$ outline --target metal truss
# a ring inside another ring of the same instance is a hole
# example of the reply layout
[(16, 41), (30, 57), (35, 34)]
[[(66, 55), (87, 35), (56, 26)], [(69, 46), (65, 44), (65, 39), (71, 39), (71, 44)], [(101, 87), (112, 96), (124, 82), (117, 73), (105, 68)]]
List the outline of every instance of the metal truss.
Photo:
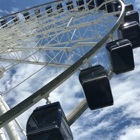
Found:
[[(88, 62), (103, 46), (110, 38), (112, 38), (113, 33), (115, 32), (120, 25), (123, 20), (125, 13), (125, 7), (122, 1), (120, 0), (119, 1), (122, 6), (122, 10), (120, 14), (120, 16), (113, 26), (110, 28), (112, 29), (106, 28), (105, 33), (102, 33), (102, 37), (100, 40), (99, 38), (95, 39), (95, 42), (91, 41), (93, 40), (88, 40), (89, 42), (87, 44), (91, 42), (92, 43), (98, 42), (95, 46), (95, 43), (93, 48), (93, 43), (92, 45), (88, 45), (86, 46), (91, 46), (91, 50), (87, 50), (87, 52), (73, 64), (59, 75), (50, 82), (40, 89), (33, 94), (29, 97), (24, 100), (7, 112), (1, 116), (0, 117), (0, 127), (2, 127), (15, 118), (42, 99), (44, 98), (48, 98), (48, 97), (51, 92), (52, 91), (65, 81), (72, 75), (80, 68)], [(85, 98), (67, 117), (68, 121), (70, 125), (80, 116), (87, 107), (87, 102), (86, 104)], [(71, 47), (73, 51), (74, 50), (72, 46), (78, 46), (82, 47), (79, 45), (86, 42), (83, 42), (86, 40), (82, 39), (82, 40), (75, 43), (74, 45), (70, 46), (66, 46), (63, 48), (67, 47)], [(102, 12), (97, 14), (99, 18), (100, 16), (102, 16), (106, 13)], [(97, 24), (93, 24), (96, 25), (101, 25), (100, 22)], [(100, 30), (95, 30), (96, 33), (100, 32), (98, 31)], [(55, 43), (54, 44), (52, 43), (48, 44), (53, 46)], [(58, 45), (54, 47), (63, 47)], [(102, 26), (98, 26), (101, 28), (100, 31), (104, 25)], [(64, 25), (68, 25), (69, 22), (66, 22), (68, 23)], [(111, 15), (112, 13), (108, 14), (106, 15)], [(80, 25), (80, 23), (77, 27), (77, 29)], [(58, 33), (55, 33), (55, 37), (56, 35)], [(99, 11), (99, 9), (102, 5), (98, 8)], [(84, 24), (83, 21), (81, 24)], [(31, 46), (27, 46), (25, 47), (29, 47)], [(111, 76), (111, 72), (109, 75)], [(85, 10), (81, 11), (84, 12), (84, 11)], [(109, 24), (108, 21), (107, 24)], [(66, 27), (65, 27), (66, 29), (68, 28)], [(72, 29), (75, 30), (75, 28)], [(82, 35), (82, 34), (83, 33), (79, 34)], [(16, 54), (18, 52), (17, 50)], [(75, 24), (74, 25), (76, 28)], [(49, 40), (50, 41), (52, 38)], [(49, 48), (51, 47), (50, 45)], [(11, 52), (14, 53), (16, 52)]]
[[(0, 27), (0, 61), (4, 62), (17, 63), (22, 63), (39, 65), (43, 65), (67, 68), (73, 64), (78, 60), (92, 48), (98, 42), (103, 38), (105, 34), (109, 29), (109, 25), (115, 21), (116, 21), (116, 18), (109, 18), (119, 12), (107, 13), (103, 12), (98, 9), (101, 7), (96, 7), (89, 10), (88, 8), (90, 1), (82, 6), (85, 7), (81, 10), (78, 9), (82, 7), (78, 6), (73, 9), (67, 10), (67, 6), (64, 4), (62, 9), (57, 9), (56, 7), (60, 2), (53, 3), (52, 7), (53, 11), (49, 13), (50, 9), (46, 10), (42, 9), (49, 5), (45, 5), (41, 6), (17, 13), (14, 15), (12, 14), (10, 18), (8, 15), (9, 21), (6, 18), (0, 19), (8, 21), (4, 25)], [(38, 9), (40, 12), (36, 12)], [(24, 15), (26, 11), (26, 16)]]

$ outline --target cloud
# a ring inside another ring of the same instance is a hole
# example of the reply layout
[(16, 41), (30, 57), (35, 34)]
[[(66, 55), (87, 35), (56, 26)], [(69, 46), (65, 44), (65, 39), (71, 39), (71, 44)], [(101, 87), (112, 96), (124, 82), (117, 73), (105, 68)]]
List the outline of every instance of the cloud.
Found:
[(16, 7), (12, 7), (11, 10), (10, 14), (11, 13), (14, 13), (19, 11), (20, 9)]
[(0, 14), (5, 15), (6, 15), (17, 12), (21, 9), (16, 7), (11, 7), (11, 10), (4, 10), (0, 9)]
[(138, 10), (140, 7), (140, 0), (135, 0), (135, 6)]
[(139, 140), (140, 138), (140, 126), (132, 126), (130, 127), (129, 127), (124, 130), (123, 130), (122, 134), (118, 140)]
[(5, 14), (11, 14), (6, 10), (1, 10), (0, 8), (0, 13)]

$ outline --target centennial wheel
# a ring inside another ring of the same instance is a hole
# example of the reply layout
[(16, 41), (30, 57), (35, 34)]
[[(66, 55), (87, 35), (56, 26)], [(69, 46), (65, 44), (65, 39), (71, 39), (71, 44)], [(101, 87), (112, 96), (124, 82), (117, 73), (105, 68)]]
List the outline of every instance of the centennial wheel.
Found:
[[(77, 72), (81, 69), (87, 68), (93, 65), (100, 63), (108, 69), (109, 67), (104, 64), (102, 59), (100, 62), (100, 57), (105, 57), (105, 49), (104, 47), (105, 43), (118, 39), (116, 31), (123, 20), (125, 13), (125, 9), (124, 4), (121, 0), (117, 1), (112, 0), (108, 1), (78, 0), (80, 1), (57, 1), (30, 8), (1, 18), (0, 21), (1, 24), (0, 29), (0, 62), (1, 60), (0, 73), (1, 81), (5, 83), (6, 87), (0, 91), (5, 98), (9, 102), (13, 101), (12, 109), (0, 117), (1, 122), (0, 127), (4, 126), (9, 122), (37, 103), (42, 99), (47, 99), (48, 103), (48, 97), (52, 102), (59, 100), (59, 95), (63, 97), (62, 102), (68, 103), (68, 107), (63, 107), (69, 111), (75, 107), (80, 101), (81, 102), (77, 108), (66, 117), (70, 125), (86, 110), (87, 106), (86, 100), (82, 100), (82, 96), (74, 103), (69, 102), (68, 98), (73, 99), (73, 95), (74, 85), (69, 86), (69, 90), (62, 85), (59, 90), (60, 94), (57, 94), (55, 89), (68, 79), (74, 74), (73, 78), (77, 78), (72, 84), (76, 84), (78, 80), (76, 71)], [(61, 95), (62, 90), (62, 86), (67, 93)], [(97, 53), (102, 50), (102, 56)], [(54, 95), (50, 94), (53, 90), (55, 90)], [(77, 88), (77, 92), (81, 91)], [(108, 74), (111, 78), (111, 73)]]

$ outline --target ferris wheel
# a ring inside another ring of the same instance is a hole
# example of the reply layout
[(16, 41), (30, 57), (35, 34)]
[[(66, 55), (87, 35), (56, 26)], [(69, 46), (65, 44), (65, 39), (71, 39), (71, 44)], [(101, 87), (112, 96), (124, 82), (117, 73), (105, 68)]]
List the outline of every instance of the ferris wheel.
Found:
[[(64, 119), (65, 129), (70, 134), (64, 133), (67, 140), (73, 139), (69, 126), (73, 124), (88, 107), (92, 110), (102, 107), (108, 106), (113, 104), (113, 99), (108, 79), (112, 79), (113, 73), (117, 74), (132, 70), (134, 69), (134, 63), (132, 49), (140, 46), (138, 39), (140, 32), (138, 22), (139, 24), (138, 13), (133, 10), (133, 4), (126, 4), (122, 1), (111, 0), (107, 1), (103, 0), (89, 0), (67, 1), (56, 1), (44, 4), (11, 14), (0, 19), (1, 26), (0, 27), (0, 59), (1, 63), (0, 70), (0, 77), (3, 78), (9, 71), (12, 73), (18, 69), (18, 65), (34, 65), (34, 72), (30, 73), (27, 77), (9, 89), (4, 93), (0, 94), (4, 97), (20, 85), (46, 67), (59, 68), (61, 73), (41, 88), (11, 109), (10, 110), (3, 98), (1, 97), (2, 106), (0, 120), (0, 126), (3, 127), (8, 124), (6, 131), (10, 131), (8, 135), (12, 140), (16, 139), (20, 139), (15, 132), (11, 132), (11, 127), (14, 127), (9, 122), (13, 120), (39, 101), (44, 98), (50, 103), (49, 98), (50, 93), (64, 82), (76, 72), (80, 70), (79, 79), (85, 93), (86, 98), (85, 98), (65, 117), (62, 109), (59, 103), (50, 104), (44, 107), (46, 110), (51, 108), (59, 110), (62, 110), (60, 116)], [(110, 60), (111, 69), (105, 70), (105, 68), (100, 65), (92, 66), (94, 62), (96, 53), (99, 52), (104, 45), (106, 45), (106, 49)], [(90, 88), (93, 83), (99, 87), (95, 90), (100, 91), (106, 83), (108, 97), (100, 96), (102, 99), (99, 104), (92, 104), (91, 94), (88, 92), (96, 89), (93, 87), (91, 90)], [(36, 129), (30, 130), (27, 125), (27, 133), (28, 139), (35, 139), (35, 137), (29, 137), (32, 131), (34, 132), (38, 132)], [(34, 113), (39, 112), (42, 107), (41, 107), (32, 112)], [(49, 140), (53, 139), (50, 135), (45, 135)], [(24, 134), (25, 134), (17, 120), (15, 120)], [(126, 58), (119, 52), (127, 53)], [(28, 121), (28, 125), (30, 123), (33, 113)], [(3, 134), (0, 139), (5, 140)], [(135, 29), (135, 32), (127, 33)], [(116, 62), (116, 60), (120, 62), (119, 66)], [(55, 126), (57, 121), (53, 120)], [(35, 70), (39, 65), (39, 69)], [(41, 125), (40, 129), (44, 129)], [(64, 139), (63, 136), (59, 139)], [(58, 132), (54, 132), (55, 135)]]

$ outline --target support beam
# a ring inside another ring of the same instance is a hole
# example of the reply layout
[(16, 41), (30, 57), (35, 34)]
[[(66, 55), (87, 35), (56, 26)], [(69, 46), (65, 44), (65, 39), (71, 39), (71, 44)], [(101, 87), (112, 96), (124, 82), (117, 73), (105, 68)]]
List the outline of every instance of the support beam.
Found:
[(83, 113), (88, 107), (86, 99), (84, 98), (78, 105), (75, 109), (74, 107), (74, 110), (70, 113), (67, 115), (67, 120), (69, 125), (72, 125)]
[[(15, 117), (14, 121), (15, 119), (15, 122), (25, 137), (26, 139), (26, 134), (24, 130), (20, 124), (19, 123), (17, 119)], [(3, 105), (7, 111), (11, 109), (9, 107), (2, 97), (1, 95), (0, 98), (0, 99)]]
[(0, 130), (0, 140), (6, 140), (6, 138), (2, 127)]
[[(21, 140), (14, 126), (13, 122), (10, 122), (4, 126), (6, 130), (10, 140)], [(8, 111), (5, 107), (4, 108), (3, 101), (4, 101), (1, 95), (0, 96), (0, 115), (1, 115)]]

